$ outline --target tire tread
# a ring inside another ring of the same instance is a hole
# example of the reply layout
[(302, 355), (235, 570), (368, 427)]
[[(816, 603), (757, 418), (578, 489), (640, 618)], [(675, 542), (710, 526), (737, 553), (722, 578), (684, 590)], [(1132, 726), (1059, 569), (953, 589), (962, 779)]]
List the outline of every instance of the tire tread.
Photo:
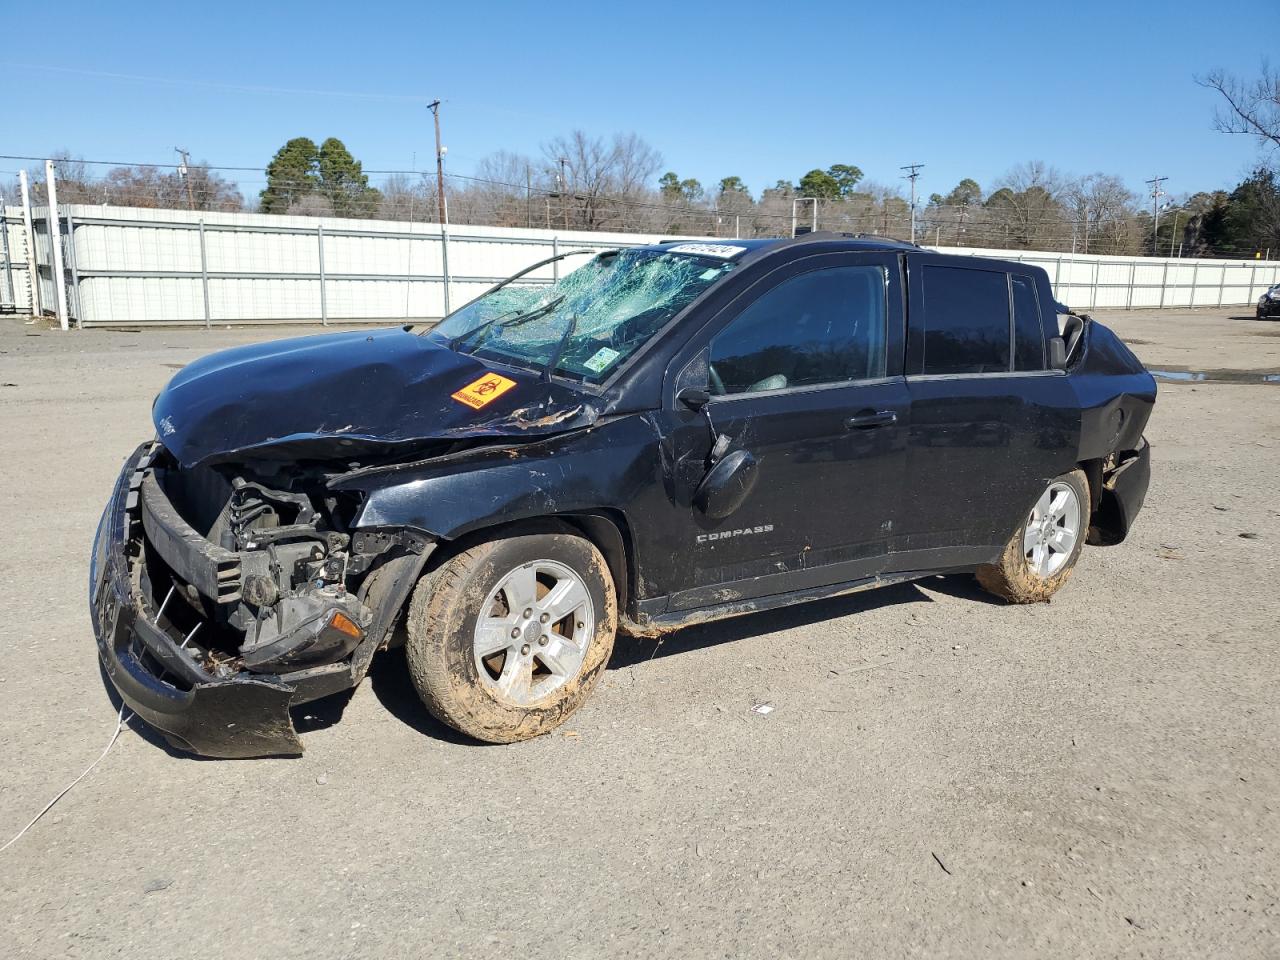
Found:
[(997, 562), (980, 566), (975, 572), (976, 580), (984, 590), (1013, 604), (1048, 603), (1051, 598), (1071, 577), (1084, 545), (1088, 528), (1088, 507), (1091, 502), (1089, 481), (1083, 470), (1076, 469), (1054, 479), (1051, 483), (1076, 479), (1083, 490), (1081, 527), (1073, 553), (1062, 570), (1051, 578), (1041, 578), (1032, 573), (1027, 565), (1022, 547), (1025, 522), (1017, 527)]
[[(606, 562), (595, 546), (566, 524), (545, 520), (524, 524), (501, 537), (482, 541), (465, 548), (422, 577), (411, 596), (407, 625), (406, 660), (412, 681), (426, 709), (440, 722), (480, 740), (502, 744), (528, 739), (554, 728), (586, 700), (601, 674), (612, 648), (617, 624), (616, 595)], [(595, 645), (574, 688), (546, 705), (526, 708), (521, 718), (513, 708), (504, 712), (495, 708), (493, 699), (450, 666), (450, 644), (459, 642), (454, 632), (467, 615), (468, 593), (475, 594), (482, 567), (506, 541), (528, 536), (542, 536), (561, 541), (569, 540), (590, 550), (594, 567), (604, 583), (604, 606), (597, 614)]]

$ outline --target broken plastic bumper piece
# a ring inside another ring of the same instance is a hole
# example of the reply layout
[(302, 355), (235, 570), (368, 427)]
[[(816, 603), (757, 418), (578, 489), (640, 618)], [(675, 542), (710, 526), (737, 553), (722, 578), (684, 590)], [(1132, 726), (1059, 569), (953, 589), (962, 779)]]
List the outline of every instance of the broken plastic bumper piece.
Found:
[[(90, 605), (100, 659), (107, 677), (129, 708), (178, 748), (206, 756), (232, 758), (301, 754), (303, 748), (290, 717), (290, 706), (347, 688), (353, 681), (349, 663), (337, 663), (275, 675), (225, 669), (212, 670), (198, 659), (183, 638), (174, 638), (139, 590), (140, 568), (144, 561), (143, 487), (155, 446), (146, 443), (131, 456), (118, 479), (95, 536), (90, 578)], [(328, 613), (321, 627), (309, 622), (306, 627), (317, 640), (336, 618)], [(351, 630), (354, 625), (337, 620), (339, 630)]]

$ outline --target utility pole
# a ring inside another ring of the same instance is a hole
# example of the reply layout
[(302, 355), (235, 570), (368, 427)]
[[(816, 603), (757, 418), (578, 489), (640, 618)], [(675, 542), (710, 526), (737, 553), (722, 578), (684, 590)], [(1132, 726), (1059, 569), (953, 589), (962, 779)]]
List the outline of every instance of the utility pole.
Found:
[(1161, 188), (1161, 183), (1167, 180), (1167, 176), (1158, 176), (1144, 182), (1151, 186), (1151, 195), (1153, 202), (1153, 256), (1158, 256), (1158, 231), (1160, 202), (1161, 198), (1167, 195)]
[(917, 203), (916, 182), (919, 175), (919, 170), (925, 165), (922, 163), (912, 163), (899, 168), (909, 171), (903, 178), (910, 180), (911, 188), (910, 215), (911, 219), (910, 228), (910, 241), (915, 244), (916, 236), (916, 207)]
[(446, 223), (446, 205), (444, 189), (443, 168), (443, 159), (446, 151), (441, 144), (439, 113), (441, 101), (437, 99), (428, 104), (428, 108), (433, 112), (437, 166), (438, 208), (439, 221), (442, 225)]
[(189, 151), (182, 148), (173, 148), (181, 156), (181, 162), (177, 170), (180, 180), (184, 183), (188, 201), (188, 210), (194, 209), (192, 189), (190, 181), (189, 158)]
[(569, 226), (567, 199), (567, 178), (566, 173), (567, 159), (559, 156), (558, 161), (560, 169), (560, 196), (562, 209), (564, 230), (568, 230)]

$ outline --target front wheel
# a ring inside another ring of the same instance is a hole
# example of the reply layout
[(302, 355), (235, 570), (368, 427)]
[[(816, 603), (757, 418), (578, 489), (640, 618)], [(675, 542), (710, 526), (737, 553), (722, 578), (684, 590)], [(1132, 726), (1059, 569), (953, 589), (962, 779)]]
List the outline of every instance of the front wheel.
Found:
[(430, 712), (447, 725), (479, 740), (501, 744), (532, 738), (556, 728), (586, 700), (600, 679), (613, 647), (617, 623), (616, 593), (607, 565), (599, 550), (567, 526), (543, 521), (463, 550), (420, 580), (410, 604), (406, 657), (415, 687)]
[(1081, 470), (1075, 470), (1053, 480), (1039, 497), (1024, 525), (1013, 534), (998, 562), (978, 568), (976, 574), (979, 584), (988, 591), (1013, 603), (1047, 602), (1069, 579), (1084, 545), (1088, 528), (1090, 496), (1087, 478)]

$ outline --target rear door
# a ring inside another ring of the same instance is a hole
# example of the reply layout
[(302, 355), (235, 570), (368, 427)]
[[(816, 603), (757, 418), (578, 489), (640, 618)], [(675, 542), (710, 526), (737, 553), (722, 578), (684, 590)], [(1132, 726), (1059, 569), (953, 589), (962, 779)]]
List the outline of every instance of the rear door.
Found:
[(1011, 265), (973, 259), (912, 254), (908, 259), (910, 297), (906, 367), (911, 419), (902, 522), (894, 543), (893, 570), (936, 569), (991, 561), (1051, 478), (1071, 468), (1078, 435), (1078, 409), (1064, 373), (1046, 369), (1045, 322), (1055, 318), (1041, 318), (1034, 274)]
[[(753, 286), (713, 319), (673, 365), (668, 381), (676, 426), (671, 435), (677, 498), (688, 505), (687, 545), (681, 558), (687, 588), (672, 596), (670, 609), (676, 610), (858, 579), (883, 571), (897, 513), (905, 458), (909, 397), (901, 373), (903, 302), (899, 259), (889, 254), (840, 253), (806, 257), (778, 269)], [(713, 432), (730, 438), (730, 450), (746, 450), (759, 464), (755, 486), (740, 508), (724, 520), (709, 520), (691, 500), (706, 468)], [(713, 398), (701, 413), (681, 409), (675, 397), (682, 382), (708, 383)]]

